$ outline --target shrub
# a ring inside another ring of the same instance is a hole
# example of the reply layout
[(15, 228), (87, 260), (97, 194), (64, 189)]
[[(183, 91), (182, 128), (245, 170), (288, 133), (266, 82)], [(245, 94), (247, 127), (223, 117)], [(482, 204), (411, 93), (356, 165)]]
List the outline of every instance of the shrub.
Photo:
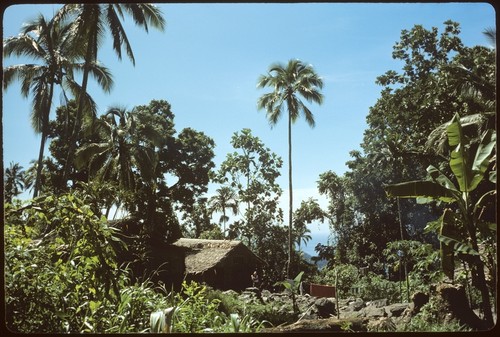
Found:
[(40, 198), (25, 206), (16, 208), (9, 208), (5, 218), (5, 278), (6, 322), (9, 329), (16, 332), (30, 333), (97, 332), (139, 332), (147, 329), (147, 313), (158, 308), (166, 305), (166, 299), (161, 292), (156, 291), (149, 282), (131, 286), (126, 270), (117, 267), (114, 245), (120, 242), (114, 237), (116, 230), (108, 226), (106, 219), (98, 216), (78, 198), (69, 194), (56, 197), (52, 196)]
[(313, 278), (312, 281), (319, 284), (336, 285), (336, 277), (337, 279), (337, 288), (340, 296), (344, 296), (349, 294), (351, 288), (355, 285), (356, 281), (359, 277), (358, 270), (356, 266), (349, 264), (338, 264), (331, 268), (327, 267), (322, 269), (319, 275)]
[(355, 286), (359, 291), (359, 296), (366, 300), (371, 300), (383, 298), (387, 298), (389, 302), (394, 303), (400, 301), (400, 291), (399, 286), (397, 282), (393, 282), (386, 279), (382, 276), (369, 271), (366, 276), (361, 277), (355, 284)]
[(202, 332), (208, 328), (211, 328), (217, 317), (220, 316), (218, 309), (220, 301), (217, 299), (209, 299), (207, 296), (207, 287), (194, 282), (189, 282), (184, 281), (182, 285), (182, 289), (180, 293), (175, 294), (175, 300), (174, 307), (177, 308), (174, 314), (172, 332), (189, 333), (197, 333)]

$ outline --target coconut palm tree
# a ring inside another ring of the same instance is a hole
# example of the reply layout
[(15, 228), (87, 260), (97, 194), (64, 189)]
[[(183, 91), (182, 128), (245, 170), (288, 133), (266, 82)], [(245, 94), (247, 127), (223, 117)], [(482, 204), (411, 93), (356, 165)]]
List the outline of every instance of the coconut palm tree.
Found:
[(292, 261), (293, 247), (292, 227), (293, 221), (293, 197), (292, 174), (292, 124), (302, 115), (311, 127), (315, 127), (315, 122), (313, 114), (300, 98), (300, 96), (310, 103), (322, 104), (323, 100), (323, 96), (320, 90), (323, 86), (323, 81), (315, 72), (311, 65), (307, 65), (298, 60), (291, 60), (285, 65), (278, 63), (270, 65), (268, 74), (259, 76), (257, 87), (260, 88), (271, 87), (272, 91), (261, 96), (258, 101), (258, 109), (265, 109), (267, 113), (267, 117), (271, 126), (276, 125), (278, 121), (284, 113), (285, 107), (288, 117), (288, 148), (289, 170), (289, 252), (287, 270), (287, 277), (290, 277), (290, 266)]
[(133, 189), (134, 185), (134, 175), (133, 170), (134, 150), (133, 145), (130, 140), (131, 136), (134, 131), (135, 124), (133, 116), (126, 109), (119, 107), (110, 107), (105, 115), (96, 121), (93, 126), (95, 136), (99, 141), (87, 144), (78, 149), (75, 158), (75, 163), (78, 169), (87, 168), (91, 177), (99, 182), (117, 182), (122, 189), (127, 190)]
[(24, 171), (22, 166), (18, 163), (11, 162), (9, 167), (5, 171), (4, 179), (5, 201), (10, 203), (12, 202), (12, 198), (20, 194), (25, 187), (24, 180)]
[[(73, 72), (83, 69), (83, 64), (78, 62), (82, 57), (81, 50), (72, 45), (67, 38), (67, 34), (70, 27), (62, 21), (54, 19), (47, 21), (43, 15), (39, 15), (36, 19), (25, 24), (18, 36), (8, 38), (4, 40), (3, 51), (4, 57), (15, 56), (25, 56), (40, 62), (31, 64), (21, 64), (4, 67), (4, 90), (16, 79), (21, 80), (21, 93), (25, 98), (32, 94), (32, 105), (31, 120), (34, 131), (41, 134), (41, 140), (33, 196), (37, 196), (40, 189), (41, 175), (43, 164), (42, 164), (46, 139), (48, 134), (49, 118), (55, 86), (60, 85), (65, 93), (66, 89), (74, 94), (80, 90), (79, 85), (74, 81)], [(93, 64), (88, 68), (97, 79), (102, 88), (109, 91), (112, 84), (111, 76), (106, 68), (97, 64)], [(86, 97), (87, 104), (91, 106), (95, 105), (90, 98)]]
[(216, 190), (217, 194), (213, 196), (210, 200), (210, 206), (212, 212), (223, 212), (220, 220), (223, 224), (223, 232), (224, 238), (226, 235), (226, 224), (229, 218), (226, 214), (226, 209), (232, 210), (233, 214), (236, 215), (238, 214), (238, 199), (237, 194), (230, 186), (224, 186)]
[(160, 10), (155, 6), (151, 4), (134, 3), (124, 3), (90, 4), (68, 4), (63, 6), (56, 16), (64, 18), (69, 16), (74, 18), (72, 27), (74, 43), (78, 45), (83, 45), (85, 49), (85, 63), (80, 94), (77, 99), (78, 105), (75, 123), (74, 123), (65, 167), (62, 180), (67, 181), (69, 176), (70, 168), (73, 164), (76, 148), (75, 138), (81, 127), (83, 115), (86, 109), (85, 103), (83, 99), (87, 92), (88, 78), (91, 64), (97, 61), (98, 50), (104, 36), (105, 30), (109, 29), (112, 37), (113, 47), (120, 60), (123, 45), (127, 55), (135, 66), (135, 60), (133, 52), (127, 36), (121, 21), (126, 13), (131, 16), (135, 24), (143, 28), (148, 32), (149, 26), (162, 30), (165, 28), (165, 21)]

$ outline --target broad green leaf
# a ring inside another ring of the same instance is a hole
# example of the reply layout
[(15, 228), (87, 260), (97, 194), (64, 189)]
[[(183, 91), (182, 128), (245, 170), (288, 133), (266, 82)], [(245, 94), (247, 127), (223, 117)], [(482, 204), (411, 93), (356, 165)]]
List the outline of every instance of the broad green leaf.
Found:
[(157, 311), (150, 314), (150, 332), (154, 333), (158, 333), (165, 332), (166, 328), (165, 313), (161, 310)]
[(458, 114), (455, 114), (447, 128), (447, 132), (448, 142), (450, 147), (456, 146), (462, 143), (463, 136), (462, 133), (462, 129), (460, 121), (460, 118)]
[(431, 181), (411, 181), (397, 184), (387, 185), (384, 188), (389, 197), (412, 198), (430, 198), (434, 200), (439, 200), (445, 202), (451, 202), (458, 201), (461, 197), (459, 193), (443, 186), (438, 183)]
[(302, 271), (295, 277), (294, 282), (295, 286), (296, 285), (300, 283), (303, 275), (304, 273), (304, 271)]
[(442, 223), (442, 217), (444, 216), (441, 216), (441, 217), (435, 220), (427, 222), (427, 223), (424, 229), (424, 233), (438, 232), (440, 230)]
[(442, 235), (438, 235), (438, 237), (439, 241), (443, 243), (447, 246), (452, 248), (455, 254), (456, 253), (461, 253), (471, 255), (479, 255), (479, 253), (475, 250), (468, 244), (446, 236)]
[(469, 192), (471, 191), (473, 176), (469, 155), (463, 134), (459, 116), (456, 113), (447, 129), (448, 143), (452, 149), (450, 162), (448, 163), (458, 182), (460, 191), (465, 192)]
[(447, 178), (444, 174), (431, 164), (427, 169), (428, 174), (432, 179), (448, 189), (459, 192), (458, 191), (456, 187), (451, 180)]
[(470, 185), (469, 189), (470, 191), (474, 190), (477, 186), (483, 179), (490, 162), (490, 158), (492, 154), (495, 147), (496, 141), (496, 131), (489, 129), (483, 136), (476, 152), (474, 160), (472, 164), (472, 170), (473, 176)]

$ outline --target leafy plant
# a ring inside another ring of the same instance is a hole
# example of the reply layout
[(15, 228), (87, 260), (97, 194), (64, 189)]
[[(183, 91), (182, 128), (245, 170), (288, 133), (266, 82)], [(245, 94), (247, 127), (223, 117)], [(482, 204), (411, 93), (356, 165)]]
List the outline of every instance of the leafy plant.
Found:
[[(490, 165), (494, 158), (496, 139), (496, 131), (491, 129), (484, 132), (477, 146), (464, 136), (460, 119), (457, 113), (449, 123), (446, 130), (451, 153), (449, 165), (457, 183), (455, 184), (434, 166), (429, 166), (427, 170), (429, 177), (425, 180), (408, 182), (385, 186), (388, 197), (416, 198), (420, 203), (426, 203), (434, 201), (457, 204), (456, 212), (451, 209), (445, 209), (439, 221), (430, 224), (427, 229), (438, 232), (438, 238), (441, 244), (441, 262), (444, 273), (453, 280), (455, 267), (455, 256), (458, 256), (473, 267), (474, 271), (472, 275), (474, 282), (482, 294), (482, 307), (488, 324), (493, 325), (493, 320), (489, 298), (489, 294), (485, 278), (484, 263), (479, 256), (479, 236), (486, 238), (495, 236), (496, 230), (496, 224), (488, 223), (480, 218), (488, 196), (496, 194), (495, 190), (489, 190), (476, 199), (472, 193), (483, 180)], [(489, 177), (491, 182), (496, 184), (496, 175), (491, 170)]]
[(248, 333), (252, 332), (254, 333), (260, 331), (265, 325), (268, 321), (263, 321), (259, 322), (257, 321), (249, 315), (245, 315), (242, 319), (238, 314), (234, 313), (229, 315), (229, 322), (226, 326), (227, 328), (222, 332), (241, 333)]
[(177, 310), (177, 307), (169, 307), (169, 308), (151, 313), (150, 318), (150, 332), (155, 333), (169, 333), (173, 332), (173, 327), (175, 311)]
[(296, 295), (299, 293), (300, 285), (304, 272), (302, 271), (293, 279), (287, 279), (283, 281), (278, 282), (274, 285), (281, 285), (285, 287), (285, 289), (289, 291), (292, 297), (293, 309), (295, 313), (299, 313), (299, 309), (297, 304), (296, 301)]
[(363, 276), (356, 281), (353, 286), (355, 289), (359, 289), (359, 292), (351, 295), (355, 295), (360, 297), (364, 299), (373, 299), (386, 298), (392, 303), (396, 303), (400, 301), (400, 293), (399, 288), (397, 283), (389, 280), (378, 274), (372, 272), (368, 272), (367, 275)]

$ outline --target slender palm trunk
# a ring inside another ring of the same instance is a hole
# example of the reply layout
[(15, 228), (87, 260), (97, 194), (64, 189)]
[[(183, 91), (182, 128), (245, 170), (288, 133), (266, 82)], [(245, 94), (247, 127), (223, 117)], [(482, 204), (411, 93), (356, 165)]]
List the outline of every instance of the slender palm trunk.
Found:
[(289, 230), (288, 247), (289, 253), (287, 267), (287, 278), (290, 278), (291, 266), (292, 262), (293, 246), (292, 233), (293, 225), (292, 227), (293, 221), (292, 217), (293, 213), (293, 198), (292, 175), (292, 147), (291, 130), (292, 122), (290, 112), (288, 115), (288, 143), (289, 149), (288, 153), (289, 159)]
[(35, 181), (33, 194), (33, 198), (36, 198), (40, 189), (43, 163), (44, 152), (45, 144), (47, 136), (48, 131), (47, 133), (51, 105), (53, 94), (54, 85), (55, 84), (51, 83), (49, 91), (49, 96), (45, 113), (43, 117), (41, 139), (39, 154), (37, 167), (37, 171)]
[[(83, 114), (84, 102), (87, 91), (88, 80), (90, 69), (90, 64), (92, 60), (93, 56), (93, 47), (96, 42), (97, 38), (95, 28), (93, 28), (91, 33), (89, 35), (89, 39), (87, 43), (87, 47), (83, 74), (81, 92), (79, 93), (77, 110), (74, 123), (73, 125), (73, 129), (70, 136), (70, 140), (67, 157), (63, 174), (63, 184), (67, 186), (67, 182), (69, 179), (69, 173), (74, 161), (76, 150), (76, 144), (79, 132), (81, 128), (82, 118)], [(94, 27), (97, 25), (92, 25)]]
[(225, 240), (226, 236), (226, 220), (225, 205), (223, 205), (223, 237)]
[(63, 184), (67, 184), (71, 167), (74, 160), (76, 149), (76, 144), (78, 136), (81, 126), (81, 121), (83, 113), (83, 101), (86, 94), (86, 90), (88, 81), (88, 66), (86, 66), (83, 75), (82, 85), (82, 89), (79, 96), (78, 105), (72, 132), (71, 133), (69, 147), (65, 167), (63, 178)]
[(40, 146), (39, 155), (37, 165), (37, 169), (35, 181), (33, 194), (33, 198), (37, 198), (39, 190), (40, 186), (42, 170), (44, 151), (45, 144), (46, 138), (46, 134), (45, 130), (42, 132)]

